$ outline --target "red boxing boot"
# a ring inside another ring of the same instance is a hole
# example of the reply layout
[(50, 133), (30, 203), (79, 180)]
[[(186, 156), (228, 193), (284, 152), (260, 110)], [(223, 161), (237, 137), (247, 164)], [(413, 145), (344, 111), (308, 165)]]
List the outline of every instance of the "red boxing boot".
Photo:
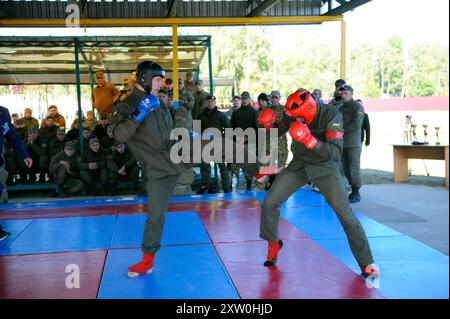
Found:
[(129, 267), (128, 277), (131, 278), (137, 277), (137, 276), (151, 273), (153, 268), (155, 254), (151, 254), (143, 253), (142, 261), (134, 265)]
[(283, 243), (282, 240), (279, 240), (279, 241), (275, 243), (269, 242), (268, 245), (268, 252), (267, 259), (264, 264), (264, 266), (268, 267), (276, 265), (278, 253), (281, 249), (283, 247)]
[(370, 264), (366, 266), (361, 266), (361, 275), (366, 278), (372, 275), (376, 280), (379, 276), (379, 267), (374, 264)]

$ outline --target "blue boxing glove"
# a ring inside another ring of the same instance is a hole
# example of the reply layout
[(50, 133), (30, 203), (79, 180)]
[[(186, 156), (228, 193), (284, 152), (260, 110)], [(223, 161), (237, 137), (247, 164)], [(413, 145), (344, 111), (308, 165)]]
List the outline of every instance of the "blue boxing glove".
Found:
[(157, 109), (160, 107), (160, 103), (157, 97), (153, 95), (147, 95), (143, 97), (143, 98), (136, 109), (132, 116), (136, 121), (140, 123), (148, 114)]

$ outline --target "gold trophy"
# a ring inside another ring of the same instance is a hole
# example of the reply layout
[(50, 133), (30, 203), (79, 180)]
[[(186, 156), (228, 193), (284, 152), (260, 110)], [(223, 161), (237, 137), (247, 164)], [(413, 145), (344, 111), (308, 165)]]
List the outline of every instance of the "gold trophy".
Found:
[(439, 133), (440, 127), (435, 127), (436, 133), (436, 140), (435, 144), (438, 145), (440, 145), (439, 138)]
[(428, 133), (427, 132), (428, 125), (426, 124), (423, 125), (424, 133), (424, 144), (428, 144), (427, 137)]
[(416, 130), (417, 124), (411, 124), (412, 138), (412, 142), (418, 141), (417, 140), (416, 135)]

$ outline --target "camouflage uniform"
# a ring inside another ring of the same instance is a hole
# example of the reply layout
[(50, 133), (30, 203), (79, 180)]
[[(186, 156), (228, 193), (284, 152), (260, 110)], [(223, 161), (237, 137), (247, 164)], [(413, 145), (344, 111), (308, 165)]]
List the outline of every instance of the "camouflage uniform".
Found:
[(196, 92), (194, 95), (195, 100), (195, 104), (193, 109), (192, 112), (192, 116), (193, 120), (195, 120), (199, 119), (200, 115), (207, 106), (206, 98), (209, 94), (205, 91), (203, 90), (200, 92)]
[[(79, 158), (74, 152), (74, 155), (70, 157), (65, 154), (63, 150), (57, 154), (53, 157), (50, 163), (50, 174), (57, 184), (57, 185), (63, 189), (65, 193), (71, 194), (80, 193), (84, 190), (84, 183), (80, 180), (78, 163), (79, 165)], [(70, 172), (68, 172), (64, 166), (59, 161), (65, 161), (69, 163), (70, 167)], [(75, 150), (75, 145), (72, 144)]]
[[(98, 152), (95, 152), (90, 149), (87, 150), (80, 159), (79, 164), (80, 172), (80, 176), (82, 180), (85, 184), (88, 192), (95, 192), (94, 181), (100, 181), (102, 185), (103, 194), (107, 188), (108, 172), (106, 162), (107, 158), (106, 153), (101, 147)], [(97, 163), (97, 168), (93, 170), (89, 169), (88, 163)]]
[(179, 105), (184, 107), (187, 110), (191, 112), (192, 112), (193, 109), (195, 104), (195, 98), (191, 91), (188, 90), (184, 88), (180, 91), (179, 96)]

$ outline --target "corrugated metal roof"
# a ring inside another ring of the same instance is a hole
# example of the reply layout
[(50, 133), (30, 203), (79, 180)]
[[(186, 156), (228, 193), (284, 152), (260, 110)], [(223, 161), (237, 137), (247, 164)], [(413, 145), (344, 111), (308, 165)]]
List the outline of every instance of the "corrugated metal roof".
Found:
[[(160, 37), (81, 37), (77, 38), (59, 37), (45, 37), (41, 38), (29, 37), (0, 37), (0, 84), (11, 84), (56, 83), (61, 84), (76, 83), (75, 66), (75, 53), (74, 44), (76, 40), (79, 44), (79, 53), (81, 84), (90, 84), (90, 74), (100, 70), (106, 71), (109, 82), (121, 83), (124, 78), (129, 76), (131, 70), (136, 68), (137, 64), (144, 60), (150, 60), (161, 64), (166, 71), (170, 72), (172, 68), (173, 50), (172, 38), (168, 36)], [(180, 71), (196, 70), (203, 58), (211, 36), (180, 36), (178, 40), (178, 65)]]

